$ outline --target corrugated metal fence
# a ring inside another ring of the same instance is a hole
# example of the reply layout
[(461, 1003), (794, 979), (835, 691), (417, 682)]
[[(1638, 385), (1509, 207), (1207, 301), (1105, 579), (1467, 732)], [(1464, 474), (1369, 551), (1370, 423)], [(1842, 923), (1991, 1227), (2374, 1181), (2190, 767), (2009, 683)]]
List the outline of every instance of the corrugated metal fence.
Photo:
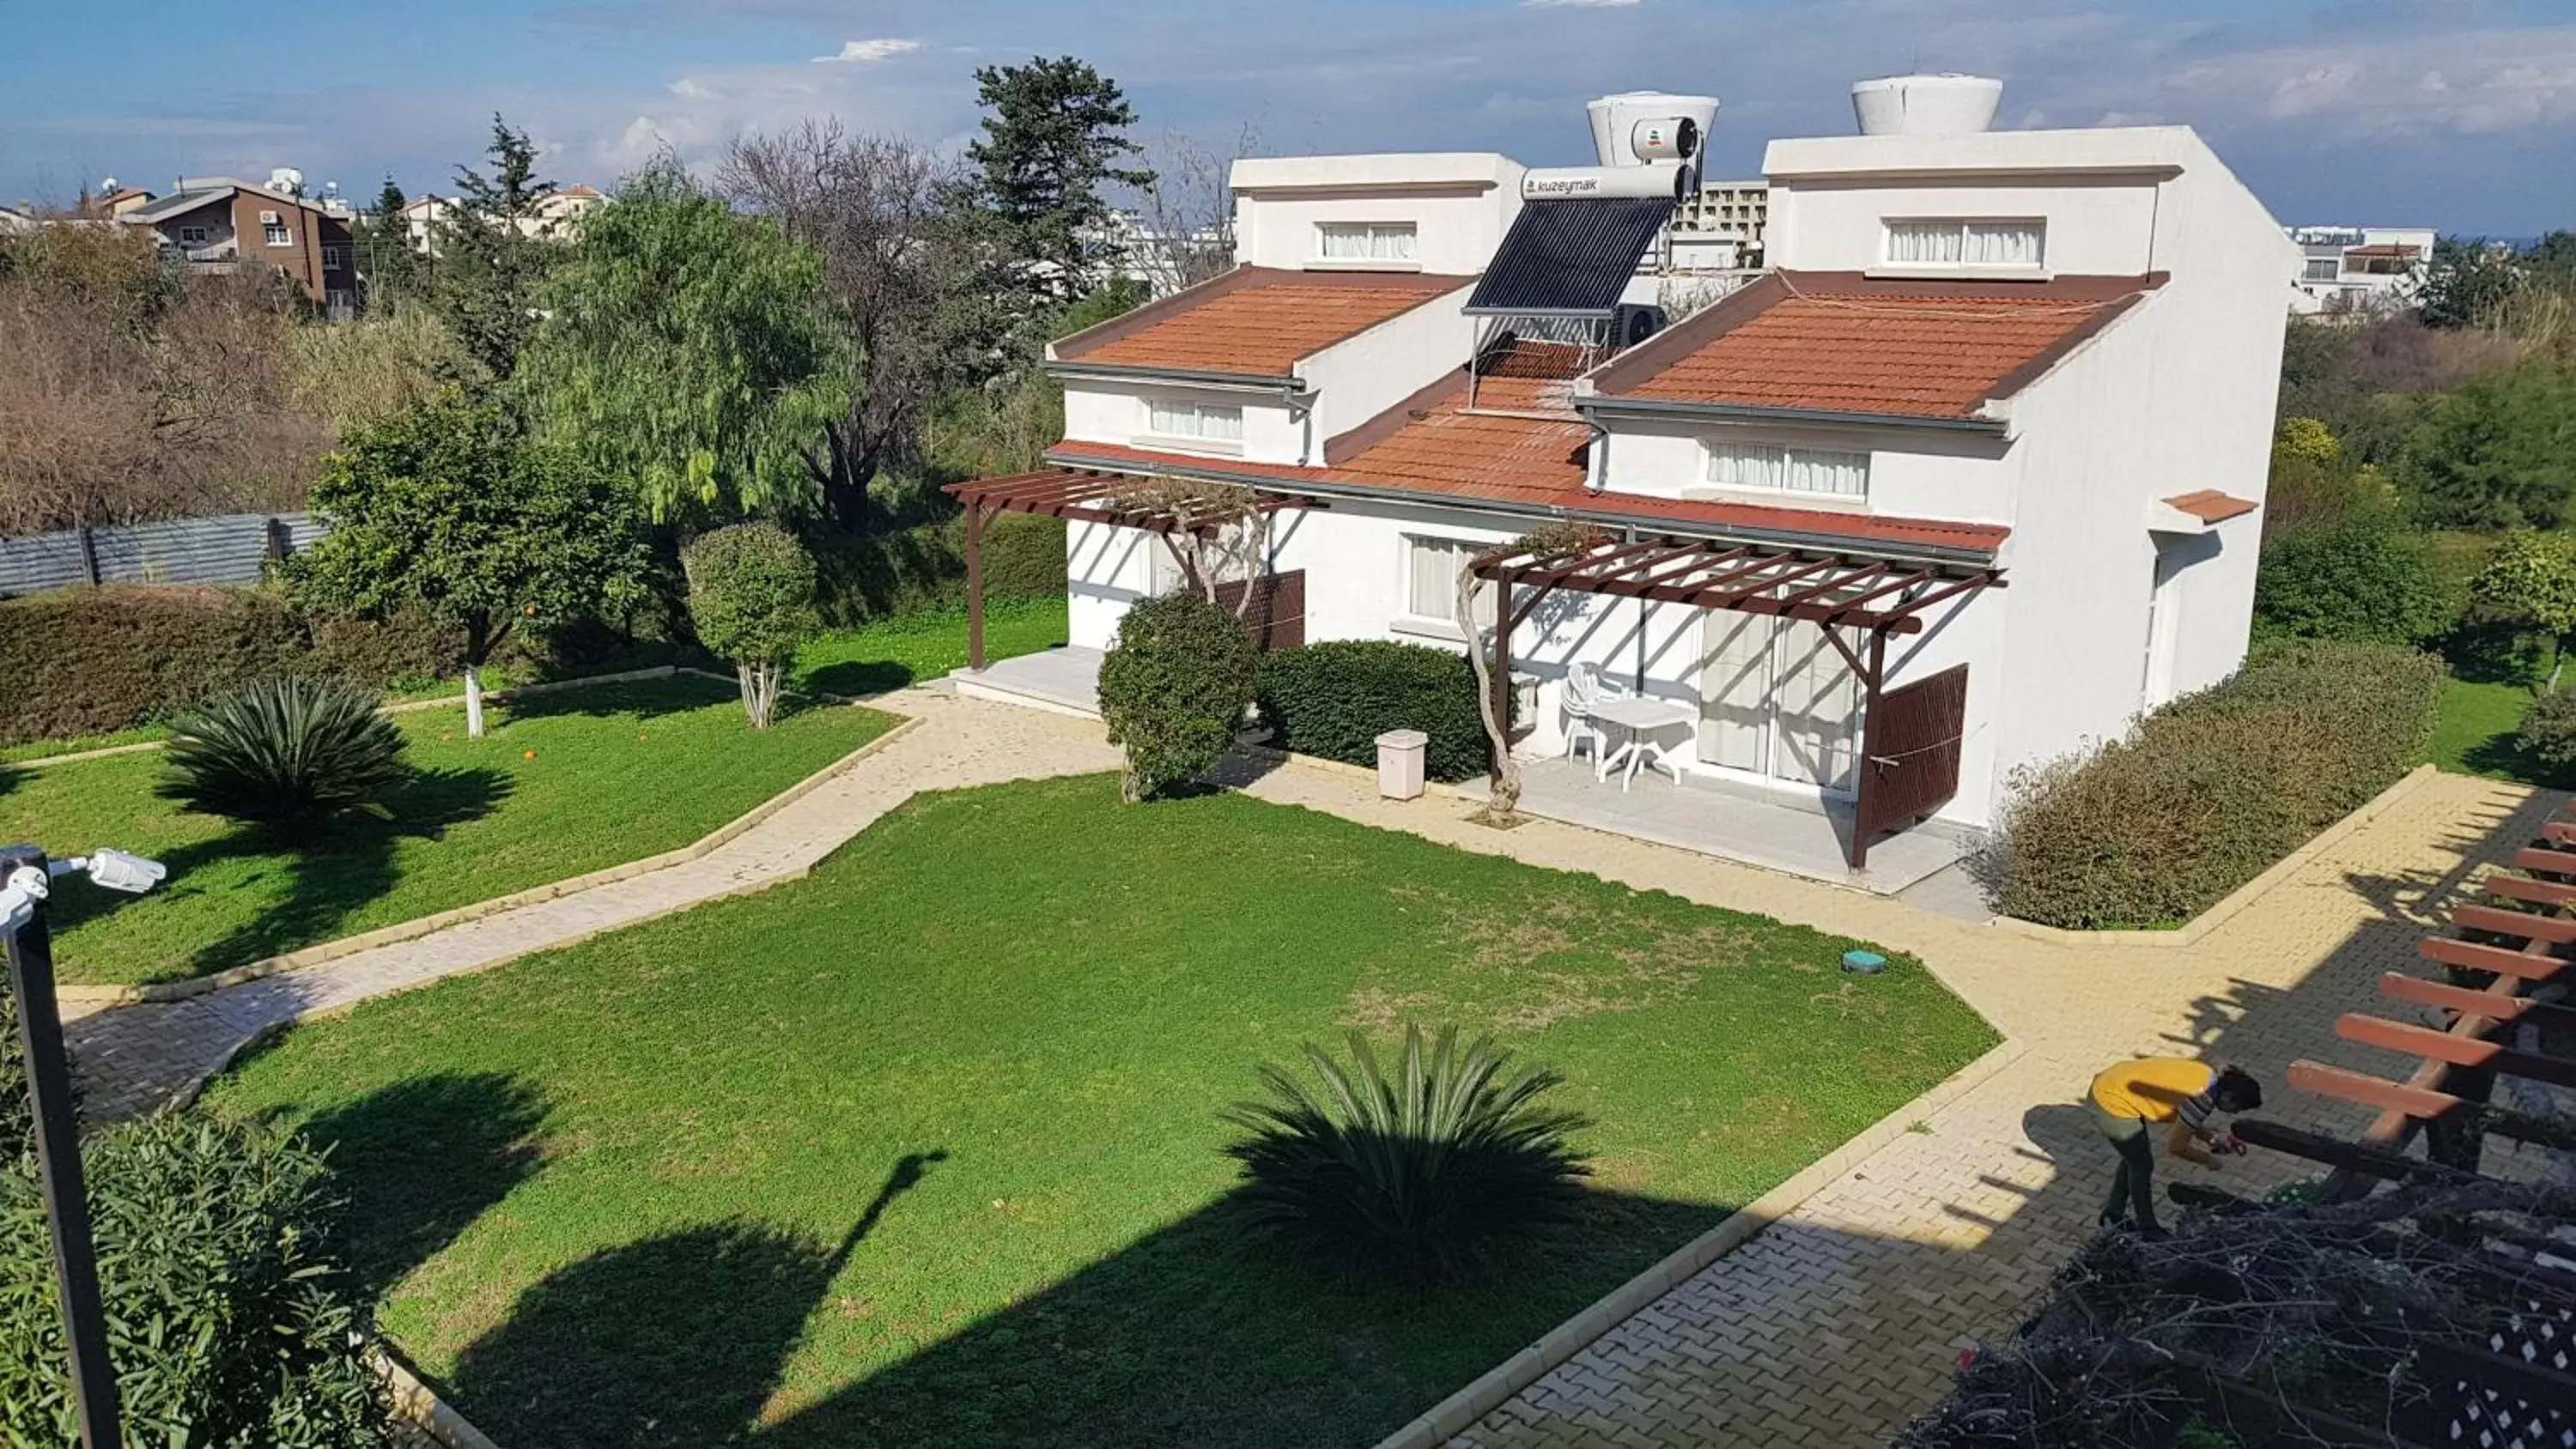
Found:
[(324, 530), (308, 513), (233, 515), (103, 527), (0, 540), (0, 598), (82, 583), (196, 584), (257, 584), (269, 562), (309, 547)]

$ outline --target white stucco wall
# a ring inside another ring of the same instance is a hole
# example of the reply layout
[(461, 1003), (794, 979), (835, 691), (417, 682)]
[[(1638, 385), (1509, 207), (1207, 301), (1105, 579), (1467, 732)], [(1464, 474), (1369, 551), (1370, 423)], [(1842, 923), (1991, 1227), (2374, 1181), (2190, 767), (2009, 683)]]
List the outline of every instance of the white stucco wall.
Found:
[(1413, 222), (1417, 229), (1416, 270), (1463, 276), (1481, 272), (1519, 208), (1522, 166), (1496, 153), (1403, 154), (1258, 158), (1239, 161), (1233, 167), (1237, 260), (1251, 265), (1298, 270), (1322, 265), (1317, 228), (1326, 223)]
[[(1864, 425), (1802, 426), (1776, 423), (1610, 418), (1601, 481), (1608, 490), (1664, 497), (1695, 497), (1834, 513), (1860, 513), (2009, 525), (2014, 510), (2014, 471), (2005, 439), (1974, 434)], [(1707, 484), (1706, 448), (1713, 443), (1817, 448), (1871, 455), (1869, 491), (1863, 499), (1764, 490), (1711, 488)]]
[[(1271, 463), (1297, 464), (1321, 448), (1322, 434), (1311, 432), (1305, 408), (1292, 406), (1278, 391), (1235, 390), (1175, 383), (1066, 380), (1066, 435), (1067, 439)], [(1191, 440), (1157, 437), (1151, 433), (1150, 399), (1241, 407), (1244, 433), (1240, 449)]]
[(1774, 266), (1811, 271), (1871, 271), (1885, 268), (1884, 224), (1888, 219), (2045, 218), (2044, 267), (2055, 274), (2134, 275), (2151, 270), (2157, 189), (2153, 176), (2042, 179), (2020, 186), (1977, 181), (1895, 184), (1866, 180), (1825, 179), (1774, 186), (1766, 256)]
[(1302, 360), (1297, 371), (1313, 392), (1315, 454), (1299, 461), (1321, 465), (1324, 443), (1397, 405), (1446, 373), (1463, 369), (1473, 354), (1476, 324), (1462, 312), (1472, 288), (1462, 287)]

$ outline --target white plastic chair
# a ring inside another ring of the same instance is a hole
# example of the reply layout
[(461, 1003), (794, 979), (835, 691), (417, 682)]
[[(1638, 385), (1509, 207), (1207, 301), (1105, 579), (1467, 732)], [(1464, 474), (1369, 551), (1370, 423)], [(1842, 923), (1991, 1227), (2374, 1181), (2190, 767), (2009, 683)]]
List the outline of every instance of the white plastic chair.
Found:
[(1630, 690), (1604, 675), (1591, 663), (1577, 663), (1570, 668), (1564, 684), (1563, 709), (1566, 718), (1564, 759), (1573, 760), (1582, 742), (1590, 741), (1595, 763), (1601, 762), (1607, 735), (1593, 720), (1593, 710), (1598, 701), (1628, 697)]

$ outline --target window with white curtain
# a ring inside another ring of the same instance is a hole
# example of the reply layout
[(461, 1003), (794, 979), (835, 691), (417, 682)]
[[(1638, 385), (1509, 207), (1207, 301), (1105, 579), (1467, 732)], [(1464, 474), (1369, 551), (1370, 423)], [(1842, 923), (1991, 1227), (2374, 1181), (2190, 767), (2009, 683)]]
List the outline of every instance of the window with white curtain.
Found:
[(1417, 225), (1411, 222), (1374, 222), (1366, 223), (1323, 223), (1318, 226), (1318, 256), (1325, 261), (1355, 263), (1408, 263), (1417, 260)]
[[(1456, 580), (1460, 569), (1485, 546), (1460, 540), (1409, 536), (1405, 538), (1406, 589), (1404, 611), (1409, 620), (1454, 632)], [(1481, 587), (1474, 615), (1479, 627), (1490, 627), (1494, 620), (1494, 591), (1489, 587)]]
[(1220, 405), (1154, 399), (1149, 401), (1149, 431), (1157, 436), (1204, 441), (1222, 447), (1239, 447), (1243, 438), (1243, 412), (1240, 406)]
[(2044, 265), (2046, 223), (2039, 219), (1891, 219), (1886, 222), (1886, 263), (1896, 266), (1949, 268), (2037, 269)]
[(1870, 459), (1868, 453), (1736, 444), (1711, 444), (1708, 449), (1707, 482), (1718, 487), (1815, 494), (1859, 498), (1867, 496)]

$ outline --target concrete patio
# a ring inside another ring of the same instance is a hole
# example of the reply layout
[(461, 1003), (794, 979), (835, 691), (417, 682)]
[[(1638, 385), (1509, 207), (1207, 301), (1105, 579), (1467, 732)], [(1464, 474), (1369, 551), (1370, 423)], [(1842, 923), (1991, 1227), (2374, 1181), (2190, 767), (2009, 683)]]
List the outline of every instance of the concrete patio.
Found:
[(1097, 682), (1103, 656), (1100, 650), (1076, 646), (1059, 646), (1045, 651), (992, 662), (982, 670), (960, 670), (950, 677), (959, 695), (1083, 718), (1098, 718)]

